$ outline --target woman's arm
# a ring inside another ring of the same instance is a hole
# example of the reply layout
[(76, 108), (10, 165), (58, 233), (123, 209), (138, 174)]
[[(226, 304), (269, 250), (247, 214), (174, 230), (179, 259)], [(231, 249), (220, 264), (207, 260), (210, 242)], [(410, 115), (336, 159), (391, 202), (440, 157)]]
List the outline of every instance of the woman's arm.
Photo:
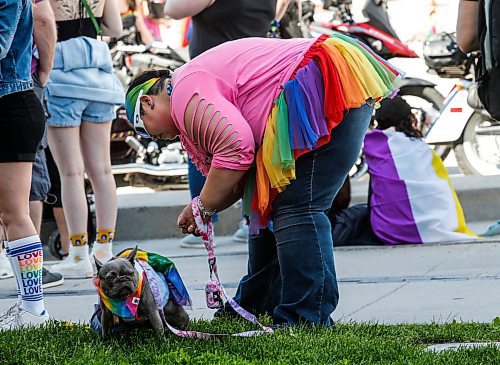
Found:
[(459, 47), (464, 53), (468, 53), (479, 50), (478, 18), (479, 16), (479, 4), (477, 0), (460, 0), (457, 25), (456, 29), (457, 39), (457, 43)]
[(102, 26), (103, 35), (109, 36), (115, 38), (117, 38), (121, 36), (123, 30), (123, 26), (122, 21), (120, 14), (119, 9), (115, 0), (106, 0), (103, 11)]
[(225, 169), (215, 168), (211, 168), (203, 188), (201, 192), (200, 197), (205, 207), (209, 210), (223, 211), (241, 199), (243, 194), (243, 179), (247, 171)]
[[(243, 181), (246, 171), (233, 170), (227, 169), (211, 168), (201, 193), (200, 198), (207, 211), (213, 211), (220, 212), (231, 206), (239, 200), (243, 194)], [(191, 203), (183, 209), (178, 219), (178, 225), (182, 230), (184, 234), (188, 233), (197, 235), (198, 231), (193, 227), (194, 220)]]
[(289, 5), (291, 1), (292, 0), (277, 0), (276, 11), (275, 19), (279, 21), (283, 18)]
[(165, 13), (169, 16), (174, 19), (180, 19), (196, 15), (213, 4), (217, 0), (167, 0), (165, 6)]
[[(211, 155), (211, 163), (206, 182), (200, 194), (200, 199), (207, 210), (220, 212), (233, 204), (242, 197), (243, 189), (243, 179), (246, 173), (253, 163), (255, 156), (255, 143), (252, 130), (239, 109), (220, 94), (215, 81), (206, 76), (201, 84), (200, 77), (191, 76), (191, 80), (185, 79), (176, 86), (178, 91), (171, 102), (176, 105), (187, 105), (177, 110), (184, 110), (183, 114), (177, 115), (176, 118), (184, 121), (183, 125), (179, 126), (182, 133), (200, 150), (201, 154)], [(189, 232), (188, 227), (194, 222), (190, 205), (180, 215), (178, 223), (185, 233)], [(182, 95), (182, 88), (192, 90), (193, 94)]]
[(42, 86), (45, 86), (49, 78), (50, 73), (52, 69), (54, 56), (55, 47), (57, 40), (57, 32), (55, 20), (51, 5), (48, 1), (42, 1), (34, 5), (33, 9), (34, 21), (34, 29), (33, 33), (34, 37), (34, 42), (37, 47), (39, 56), (38, 71), (38, 75)]

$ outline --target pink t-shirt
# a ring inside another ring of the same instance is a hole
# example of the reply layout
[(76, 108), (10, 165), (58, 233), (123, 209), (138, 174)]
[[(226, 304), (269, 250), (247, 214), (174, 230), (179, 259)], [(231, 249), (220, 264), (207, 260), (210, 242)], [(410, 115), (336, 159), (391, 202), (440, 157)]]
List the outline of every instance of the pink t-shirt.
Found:
[[(287, 82), (307, 51), (317, 39), (292, 39), (288, 40), (257, 38), (247, 38), (225, 43), (205, 52), (174, 72), (172, 83), (173, 89), (171, 103), (174, 122), (180, 131), (181, 140), (193, 161), (200, 171), (206, 175), (211, 167), (238, 170), (248, 170), (253, 163), (256, 149), (261, 145), (266, 124), (273, 103), (286, 81)], [(190, 101), (194, 107), (192, 114), (185, 118), (187, 108)]]

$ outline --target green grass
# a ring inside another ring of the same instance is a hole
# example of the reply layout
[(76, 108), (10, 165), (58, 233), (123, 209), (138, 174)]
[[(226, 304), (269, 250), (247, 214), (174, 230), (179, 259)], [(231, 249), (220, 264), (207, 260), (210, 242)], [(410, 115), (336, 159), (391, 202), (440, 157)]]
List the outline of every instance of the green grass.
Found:
[[(150, 331), (135, 332), (113, 336), (104, 340), (84, 326), (78, 325), (70, 326), (54, 323), (44, 328), (0, 333), (0, 364), (206, 364), (447, 364), (500, 364), (500, 350), (491, 346), (477, 349), (464, 349), (457, 351), (447, 351), (439, 354), (423, 350), (429, 344), (449, 342), (500, 341), (500, 326), (498, 321), (490, 324), (461, 323), (418, 325), (338, 324), (336, 329), (314, 328), (285, 329), (270, 335), (247, 338), (227, 338), (209, 341), (184, 339), (178, 338), (168, 333), (163, 337)], [(192, 323), (191, 327), (199, 330), (229, 333), (251, 329), (246, 323), (239, 320), (217, 319), (211, 322), (199, 321)]]

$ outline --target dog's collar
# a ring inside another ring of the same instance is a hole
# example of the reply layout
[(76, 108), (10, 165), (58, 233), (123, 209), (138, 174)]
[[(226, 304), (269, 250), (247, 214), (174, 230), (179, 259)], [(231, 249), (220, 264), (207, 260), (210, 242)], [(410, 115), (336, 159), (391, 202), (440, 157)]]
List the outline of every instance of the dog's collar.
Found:
[(115, 315), (126, 320), (140, 319), (137, 313), (145, 280), (146, 273), (140, 264), (136, 261), (136, 265), (134, 265), (139, 275), (138, 285), (136, 291), (127, 298), (120, 300), (110, 298), (103, 293), (100, 284), (100, 280), (98, 276), (94, 277), (94, 284), (98, 292), (102, 304)]

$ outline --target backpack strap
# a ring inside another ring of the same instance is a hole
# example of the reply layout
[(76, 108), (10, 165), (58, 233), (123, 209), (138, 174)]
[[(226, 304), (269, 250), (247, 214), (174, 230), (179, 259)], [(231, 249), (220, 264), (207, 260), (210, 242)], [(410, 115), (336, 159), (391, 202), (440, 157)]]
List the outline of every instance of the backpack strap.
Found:
[(102, 30), (99, 25), (95, 16), (92, 11), (92, 10), (87, 1), (88, 0), (81, 0), (86, 10), (90, 17), (94, 27), (98, 36), (102, 36)]

